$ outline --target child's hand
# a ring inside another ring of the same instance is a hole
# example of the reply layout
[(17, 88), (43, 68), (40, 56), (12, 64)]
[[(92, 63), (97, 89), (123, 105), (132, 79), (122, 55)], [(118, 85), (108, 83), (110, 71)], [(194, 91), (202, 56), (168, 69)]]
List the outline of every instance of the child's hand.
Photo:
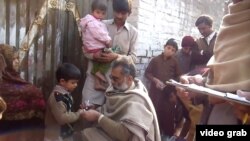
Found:
[(86, 119), (86, 120), (91, 122), (96, 121), (97, 121), (101, 114), (95, 110), (89, 109), (91, 110), (85, 111), (81, 114), (82, 119), (83, 118)]
[(86, 110), (82, 109), (78, 109), (78, 111), (77, 112), (81, 114)]
[(93, 104), (88, 100), (85, 100), (87, 101), (83, 101), (85, 102), (81, 104), (80, 107), (80, 108), (84, 110), (95, 109), (95, 105)]
[(154, 78), (154, 80), (156, 87), (157, 88), (161, 90), (164, 90), (162, 89), (166, 86), (163, 82), (156, 78)]
[(189, 84), (193, 83), (198, 85), (202, 85), (203, 83), (203, 79), (201, 75), (190, 76), (184, 75), (180, 77), (180, 82), (184, 84)]
[(107, 48), (110, 48), (112, 45), (111, 39), (109, 42), (108, 40), (105, 44)]

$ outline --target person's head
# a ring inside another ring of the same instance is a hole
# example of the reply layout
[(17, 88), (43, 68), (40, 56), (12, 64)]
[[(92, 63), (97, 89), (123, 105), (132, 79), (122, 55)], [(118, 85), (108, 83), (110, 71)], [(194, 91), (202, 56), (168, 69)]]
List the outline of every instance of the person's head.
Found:
[[(13, 46), (12, 46), (5, 44), (0, 44), (0, 53), (1, 57), (0, 64), (3, 64), (0, 67), (0, 71), (4, 69), (8, 70), (9, 71), (13, 71), (18, 72), (19, 70), (19, 57), (17, 48), (16, 48)], [(2, 68), (3, 67), (5, 68)]]
[(164, 55), (164, 56), (169, 57), (173, 56), (176, 52), (178, 50), (178, 46), (176, 41), (174, 41), (176, 40), (172, 38), (168, 40), (164, 46), (164, 53), (163, 51)]
[(135, 65), (131, 62), (129, 62), (125, 57), (114, 62), (112, 66), (112, 69), (110, 77), (112, 84), (112, 85), (115, 90), (122, 91), (126, 91), (131, 85), (134, 80), (134, 79), (136, 75), (136, 70)]
[(191, 50), (191, 48), (195, 46), (196, 43), (195, 42), (193, 37), (191, 36), (185, 36), (182, 38), (181, 47), (182, 45), (182, 49), (181, 49), (184, 53), (189, 54)]
[(201, 35), (205, 37), (208, 37), (213, 31), (212, 27), (213, 25), (213, 20), (211, 16), (207, 15), (203, 15), (201, 16), (196, 20), (195, 25), (198, 29)]
[(123, 25), (124, 25), (125, 21), (126, 21), (128, 16), (130, 15), (132, 8), (132, 0), (113, 0), (113, 6), (114, 20), (115, 24), (120, 26)]
[(5, 102), (2, 98), (1, 96), (0, 98), (0, 121), (2, 118), (2, 116), (4, 112), (7, 108), (7, 106)]
[(106, 14), (107, 6), (104, 0), (94, 0), (92, 3), (91, 7), (92, 13), (92, 14), (96, 19), (100, 19), (100, 20), (104, 19), (104, 18)]
[(75, 65), (68, 63), (64, 63), (60, 65), (57, 69), (56, 73), (56, 77), (58, 84), (65, 88), (67, 91), (71, 92), (77, 87), (78, 83), (79, 80), (81, 76), (81, 72), (80, 71)]

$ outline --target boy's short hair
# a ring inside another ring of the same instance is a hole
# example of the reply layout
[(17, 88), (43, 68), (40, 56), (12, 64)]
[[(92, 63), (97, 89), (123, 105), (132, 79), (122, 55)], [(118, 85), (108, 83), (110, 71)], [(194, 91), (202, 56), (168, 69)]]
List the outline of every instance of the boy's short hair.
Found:
[(72, 80), (72, 79), (75, 80), (79, 80), (81, 76), (81, 73), (79, 69), (74, 65), (70, 63), (64, 63), (60, 65), (57, 69), (56, 74), (56, 78), (59, 83), (60, 79), (64, 79), (65, 81)]
[(91, 10), (93, 11), (99, 9), (97, 10), (106, 11), (107, 9), (107, 5), (104, 0), (94, 0), (91, 5)]
[(196, 20), (195, 25), (196, 27), (201, 24), (203, 23), (207, 25), (212, 27), (213, 23), (213, 18), (211, 16), (207, 15), (202, 15)]
[(170, 38), (166, 43), (164, 46), (164, 48), (168, 45), (173, 46), (176, 50), (177, 52), (178, 48), (178, 45), (174, 38)]
[(113, 10), (116, 12), (126, 12), (131, 13), (132, 9), (132, 0), (113, 0)]

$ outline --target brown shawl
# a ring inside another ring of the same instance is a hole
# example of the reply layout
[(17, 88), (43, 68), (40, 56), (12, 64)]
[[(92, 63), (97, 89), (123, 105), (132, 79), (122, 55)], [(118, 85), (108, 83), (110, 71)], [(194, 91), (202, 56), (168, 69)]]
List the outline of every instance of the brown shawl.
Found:
[(222, 91), (233, 92), (240, 89), (243, 90), (250, 91), (250, 13), (250, 1), (246, 0), (233, 5), (229, 6), (230, 13), (223, 18), (222, 24), (215, 44), (214, 51), (214, 55), (207, 64), (211, 68), (211, 72), (208, 80), (206, 86), (214, 89)]
[[(15, 51), (13, 47), (8, 45), (2, 44), (0, 44), (0, 63), (1, 61), (0, 74), (2, 75), (0, 81), (0, 96), (6, 101), (7, 105), (7, 109), (4, 114), (3, 116), (3, 120), (17, 120), (28, 119), (34, 117), (38, 117), (43, 118), (45, 109), (45, 101), (43, 95), (40, 90), (33, 85), (26, 81), (20, 77), (19, 73), (14, 70), (12, 65), (14, 53)], [(1, 64), (6, 64), (4, 65)]]

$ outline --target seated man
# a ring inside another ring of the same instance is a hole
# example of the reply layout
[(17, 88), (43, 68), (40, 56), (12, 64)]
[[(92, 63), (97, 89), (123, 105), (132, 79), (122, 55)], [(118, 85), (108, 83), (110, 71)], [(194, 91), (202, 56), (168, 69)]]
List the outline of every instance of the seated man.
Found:
[(112, 66), (112, 71), (110, 76), (112, 84), (107, 90), (105, 94), (106, 98), (106, 102), (101, 108), (100, 112), (93, 110), (89, 110), (82, 113), (82, 118), (88, 121), (95, 122), (97, 123), (97, 126), (83, 130), (83, 136), (85, 140), (94, 141), (102, 140), (103, 141), (109, 141), (113, 140), (126, 141), (134, 140), (141, 141), (160, 141), (160, 134), (156, 115), (155, 110), (151, 101), (149, 97), (146, 89), (140, 80), (135, 79), (135, 75), (136, 71), (135, 66), (131, 63), (124, 59), (122, 59), (115, 62)]

